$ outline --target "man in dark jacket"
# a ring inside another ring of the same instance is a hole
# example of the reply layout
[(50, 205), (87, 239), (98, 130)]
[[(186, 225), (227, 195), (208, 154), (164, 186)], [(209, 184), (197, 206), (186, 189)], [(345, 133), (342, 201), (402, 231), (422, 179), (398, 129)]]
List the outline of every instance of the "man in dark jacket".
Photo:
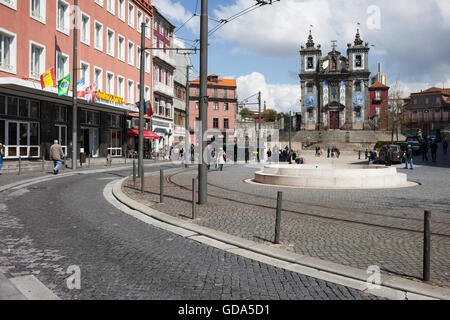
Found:
[(424, 141), (423, 141), (421, 145), (422, 161), (428, 161), (428, 155), (427, 157), (428, 151), (428, 144), (426, 140)]
[(54, 167), (53, 172), (54, 174), (58, 174), (61, 162), (61, 161), (64, 157), (64, 154), (61, 145), (59, 145), (57, 138), (56, 140), (55, 138), (54, 143), (50, 148), (50, 161), (51, 159), (54, 163)]
[(436, 162), (436, 158), (438, 146), (436, 142), (435, 141), (434, 139), (432, 143), (430, 146), (432, 157), (432, 161), (435, 162)]
[(408, 145), (405, 151), (405, 169), (408, 169), (408, 164), (410, 165), (410, 169), (413, 170), (413, 151), (411, 145)]
[(444, 140), (443, 145), (443, 150), (445, 156), (447, 153), (448, 148), (448, 144), (447, 140)]

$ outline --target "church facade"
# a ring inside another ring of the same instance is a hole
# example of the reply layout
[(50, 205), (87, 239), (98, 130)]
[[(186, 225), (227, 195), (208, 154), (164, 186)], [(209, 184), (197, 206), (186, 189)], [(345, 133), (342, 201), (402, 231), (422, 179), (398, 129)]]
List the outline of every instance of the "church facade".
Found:
[(321, 46), (314, 43), (311, 31), (305, 47), (301, 46), (300, 54), (301, 58), (301, 71), (299, 75), (301, 87), (301, 97), (302, 129), (307, 130), (365, 130), (369, 129), (369, 105), (370, 101), (369, 88), (369, 44), (362, 41), (358, 30), (353, 44), (347, 44), (347, 57), (343, 56), (336, 48), (335, 41), (331, 52), (323, 58)]

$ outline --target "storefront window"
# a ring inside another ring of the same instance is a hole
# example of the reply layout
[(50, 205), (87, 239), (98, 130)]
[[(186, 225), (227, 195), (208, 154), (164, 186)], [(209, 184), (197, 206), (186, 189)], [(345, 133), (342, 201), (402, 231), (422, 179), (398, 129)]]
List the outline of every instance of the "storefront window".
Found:
[(30, 118), (39, 118), (39, 102), (37, 101), (30, 101)]
[(28, 145), (28, 123), (20, 123), (20, 132), (19, 145), (23, 146)]
[(59, 122), (67, 122), (67, 107), (63, 106), (62, 106), (57, 105), (55, 108), (56, 116), (56, 121)]
[(5, 143), (5, 120), (0, 120), (0, 141), (3, 143)]
[(17, 102), (18, 104), (17, 98), (13, 97), (8, 97), (7, 100), (7, 105), (8, 107), (7, 114), (11, 116), (16, 116), (18, 115), (18, 111)]
[(29, 100), (19, 99), (19, 115), (20, 117), (24, 117), (28, 118), (29, 117), (28, 110), (28, 101)]
[(121, 141), (121, 131), (119, 130), (110, 130), (109, 139), (109, 144), (108, 151), (111, 156), (121, 156), (122, 154)]
[(39, 145), (39, 123), (30, 123), (30, 145), (35, 145), (33, 146)]
[(17, 123), (13, 122), (9, 122), (8, 125), (8, 144), (11, 145), (17, 145)]
[(81, 123), (85, 124), (98, 125), (99, 125), (100, 121), (100, 117), (99, 112), (92, 111), (86, 110), (82, 110), (81, 121)]
[(6, 114), (6, 96), (0, 95), (0, 114)]

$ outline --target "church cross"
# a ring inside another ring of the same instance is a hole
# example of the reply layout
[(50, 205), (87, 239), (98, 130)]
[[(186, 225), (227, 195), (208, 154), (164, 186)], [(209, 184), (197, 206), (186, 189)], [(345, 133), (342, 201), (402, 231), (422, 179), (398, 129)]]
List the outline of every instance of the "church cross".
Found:
[(331, 43), (332, 41), (332, 46), (334, 52), (337, 47), (337, 40), (332, 40)]

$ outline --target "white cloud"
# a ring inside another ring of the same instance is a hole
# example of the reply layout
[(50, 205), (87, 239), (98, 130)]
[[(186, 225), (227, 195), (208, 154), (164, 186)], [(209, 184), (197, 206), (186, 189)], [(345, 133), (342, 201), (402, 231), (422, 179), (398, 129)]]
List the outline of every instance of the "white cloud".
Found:
[[(262, 101), (266, 101), (267, 109), (274, 109), (280, 112), (295, 111), (300, 111), (300, 85), (280, 84), (268, 84), (263, 74), (256, 72), (252, 73), (247, 75), (241, 76), (237, 78), (237, 89), (239, 102), (240, 101), (261, 91)], [(257, 98), (253, 98), (250, 102), (255, 102)], [(254, 109), (258, 106), (248, 106), (252, 109)]]
[(183, 28), (188, 28), (192, 31), (198, 33), (199, 27), (199, 18), (194, 16), (191, 20), (193, 13), (188, 10), (179, 2), (174, 1), (170, 0), (153, 0), (152, 3), (163, 15), (167, 19), (178, 28), (184, 23), (189, 20), (184, 26)]

